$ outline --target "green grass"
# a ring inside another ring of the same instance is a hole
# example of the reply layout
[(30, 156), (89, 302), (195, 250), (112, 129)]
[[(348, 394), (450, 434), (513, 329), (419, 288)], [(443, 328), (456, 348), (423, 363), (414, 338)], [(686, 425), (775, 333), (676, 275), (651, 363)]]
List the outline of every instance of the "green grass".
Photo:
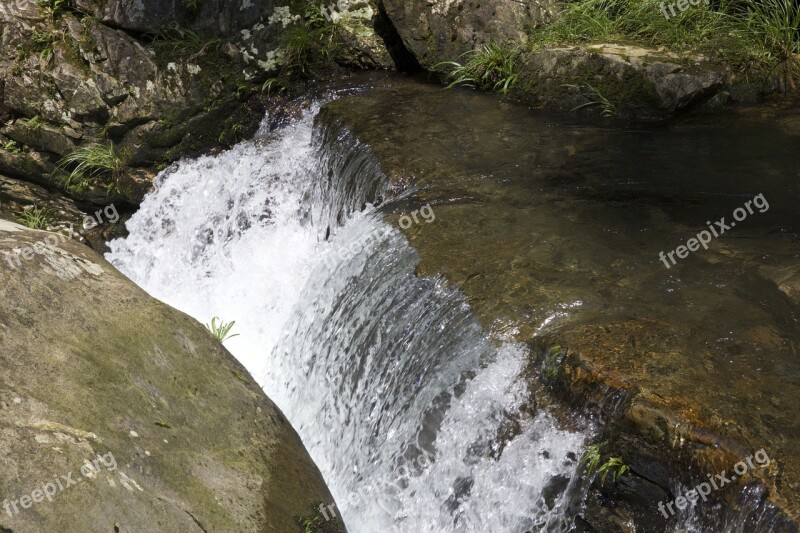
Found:
[(227, 323), (215, 316), (212, 319), (210, 324), (205, 324), (206, 327), (218, 341), (222, 342), (239, 335), (237, 334), (230, 334), (231, 329), (235, 326), (235, 321)]
[(506, 94), (518, 79), (517, 65), (518, 49), (491, 43), (477, 50), (470, 51), (461, 56), (466, 60), (462, 63), (456, 62), (443, 62), (434, 66), (435, 70), (449, 70), (447, 79), (449, 83), (448, 88), (462, 85)]
[(40, 208), (35, 205), (29, 209), (18, 212), (17, 221), (21, 224), (32, 229), (45, 230), (52, 226), (56, 219), (57, 212), (51, 208)]
[(800, 51), (800, 4), (793, 0), (719, 0), (708, 5), (702, 2), (697, 6), (690, 5), (685, 11), (675, 10), (676, 15), (667, 19), (659, 8), (660, 0), (573, 0), (567, 2), (552, 23), (531, 31), (532, 47), (575, 44), (606, 43), (610, 42), (655, 47), (663, 47), (672, 52), (681, 53), (696, 52), (728, 63), (739, 73), (753, 73), (765, 75), (777, 69), (783, 74), (790, 88), (798, 76), (798, 55)]
[(796, 81), (800, 76), (800, 14), (800, 4), (793, 0), (761, 0), (748, 5), (746, 18), (748, 26), (752, 36), (763, 48), (766, 59), (774, 64), (773, 70), (777, 69), (782, 76), (785, 88), (796, 89)]
[(154, 53), (157, 59), (162, 63), (173, 61), (180, 61), (184, 63), (190, 63), (218, 46), (221, 41), (217, 38), (206, 37), (190, 29), (173, 25), (161, 28), (158, 32), (148, 35), (150, 40), (149, 47)]
[(104, 144), (95, 144), (78, 148), (65, 156), (58, 162), (56, 169), (70, 172), (64, 187), (69, 191), (85, 191), (92, 183), (101, 183), (112, 191), (115, 186), (120, 175), (125, 167), (125, 158), (119, 154), (111, 141)]
[(590, 107), (599, 106), (601, 110), (601, 116), (608, 118), (610, 118), (616, 115), (616, 106), (596, 88), (588, 83), (585, 83), (580, 86), (572, 85), (564, 85), (567, 87), (579, 90), (591, 101), (573, 108), (572, 111), (578, 111), (578, 110)]

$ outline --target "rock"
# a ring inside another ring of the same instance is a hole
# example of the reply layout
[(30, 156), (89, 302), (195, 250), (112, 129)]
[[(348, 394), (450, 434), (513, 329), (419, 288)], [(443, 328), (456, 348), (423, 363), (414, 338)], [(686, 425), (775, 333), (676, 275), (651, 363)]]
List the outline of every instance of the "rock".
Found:
[(36, 125), (31, 125), (23, 120), (14, 120), (7, 127), (0, 129), (0, 134), (20, 143), (42, 151), (48, 152), (55, 155), (62, 156), (74, 149), (75, 145), (71, 138), (65, 135), (63, 131), (48, 124)]
[(335, 20), (338, 30), (337, 35), (341, 45), (337, 47), (335, 60), (342, 66), (356, 69), (376, 69), (393, 70), (395, 66), (383, 37), (376, 32), (376, 25), (381, 18), (382, 14), (375, 0), (370, 0), (370, 3), (345, 1), (340, 1), (335, 12)]
[(40, 208), (51, 208), (57, 215), (58, 221), (69, 227), (69, 223), (79, 228), (84, 215), (75, 202), (60, 195), (52, 193), (40, 186), (19, 180), (0, 175), (0, 218), (15, 221), (19, 212), (26, 206), (36, 206)]
[(514, 0), (482, 1), (478, 0), (444, 0), (433, 2), (426, 0), (382, 0), (387, 14), (408, 49), (412, 52), (423, 67), (430, 69), (442, 61), (455, 61), (466, 52), (492, 42), (507, 43), (517, 46), (527, 43), (527, 29), (549, 20), (556, 5), (553, 0), (535, 0), (531, 2), (521, 2)]
[[(321, 501), (333, 502), (320, 474), (286, 419), (239, 363), (195, 320), (153, 299), (88, 248), (50, 233), (29, 230), (0, 220), (0, 386), (0, 491), (9, 507), (0, 514), (0, 530), (19, 531), (297, 531), (296, 517), (311, 514)], [(52, 501), (45, 500), (40, 490), (52, 492)]]
[(77, 6), (83, 10), (91, 13), (105, 24), (139, 32), (155, 32), (165, 26), (177, 24), (213, 35), (228, 35), (242, 28), (253, 25), (271, 14), (275, 4), (272, 0), (261, 1), (247, 0), (203, 0), (192, 2), (177, 0), (168, 1), (158, 0), (76, 0)]
[(625, 114), (643, 118), (663, 118), (684, 110), (719, 91), (723, 86), (726, 76), (724, 72), (710, 65), (691, 69), (680, 64), (678, 58), (662, 51), (632, 46), (606, 44), (587, 47), (546, 48), (522, 54), (519, 63), (519, 79), (512, 93), (515, 97), (538, 106), (568, 110), (592, 102), (596, 103), (595, 109), (602, 111), (607, 104), (614, 114)]

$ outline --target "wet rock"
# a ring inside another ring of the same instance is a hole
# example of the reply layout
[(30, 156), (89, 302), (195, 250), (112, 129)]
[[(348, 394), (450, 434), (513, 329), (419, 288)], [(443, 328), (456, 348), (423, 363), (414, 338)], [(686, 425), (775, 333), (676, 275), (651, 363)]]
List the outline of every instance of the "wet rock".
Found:
[[(237, 361), (195, 320), (153, 299), (88, 248), (52, 234), (0, 221), (0, 380), (0, 491), (9, 503), (10, 513), (0, 512), (0, 530), (29, 531), (297, 531), (296, 517), (305, 515), (316, 503), (333, 501), (319, 473), (288, 421)], [(74, 483), (55, 491), (51, 502), (33, 491), (62, 476), (70, 476)]]

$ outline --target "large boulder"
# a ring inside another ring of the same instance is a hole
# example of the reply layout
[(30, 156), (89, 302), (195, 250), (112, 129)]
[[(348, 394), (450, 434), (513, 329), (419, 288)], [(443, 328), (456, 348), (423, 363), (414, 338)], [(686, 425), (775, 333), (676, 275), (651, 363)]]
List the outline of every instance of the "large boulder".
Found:
[(382, 0), (386, 12), (406, 46), (416, 57), (422, 66), (430, 69), (442, 61), (453, 61), (466, 52), (482, 45), (494, 42), (516, 46), (527, 42), (527, 30), (548, 20), (553, 14), (555, 3), (551, 0), (535, 0), (531, 2), (512, 0), (483, 1), (479, 0), (440, 0), (433, 2), (426, 0)]
[(322, 477), (287, 420), (245, 370), (198, 322), (150, 297), (88, 248), (50, 233), (33, 231), (0, 219), (0, 467), (0, 531), (171, 531), (268, 531), (282, 533), (301, 530), (296, 519), (312, 515), (319, 502), (333, 502)]

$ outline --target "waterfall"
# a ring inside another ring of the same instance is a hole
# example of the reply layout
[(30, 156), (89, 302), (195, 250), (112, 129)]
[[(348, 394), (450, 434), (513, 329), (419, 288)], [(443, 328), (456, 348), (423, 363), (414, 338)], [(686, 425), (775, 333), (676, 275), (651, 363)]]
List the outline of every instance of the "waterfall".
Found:
[(109, 260), (150, 294), (206, 323), (214, 316), (237, 321), (226, 347), (247, 367), (296, 428), (328, 484), (350, 532), (535, 531), (565, 529), (570, 505), (569, 480), (574, 478), (586, 431), (562, 427), (553, 413), (534, 407), (524, 374), (526, 347), (489, 336), (478, 324), (465, 297), (442, 278), (414, 276), (418, 256), (401, 232), (384, 220), (402, 208), (376, 165), (344, 133), (313, 126), (320, 105), (314, 105), (292, 124), (240, 144), (221, 154), (180, 162), (161, 173), (154, 188), (128, 224), (130, 237), (110, 243)]

